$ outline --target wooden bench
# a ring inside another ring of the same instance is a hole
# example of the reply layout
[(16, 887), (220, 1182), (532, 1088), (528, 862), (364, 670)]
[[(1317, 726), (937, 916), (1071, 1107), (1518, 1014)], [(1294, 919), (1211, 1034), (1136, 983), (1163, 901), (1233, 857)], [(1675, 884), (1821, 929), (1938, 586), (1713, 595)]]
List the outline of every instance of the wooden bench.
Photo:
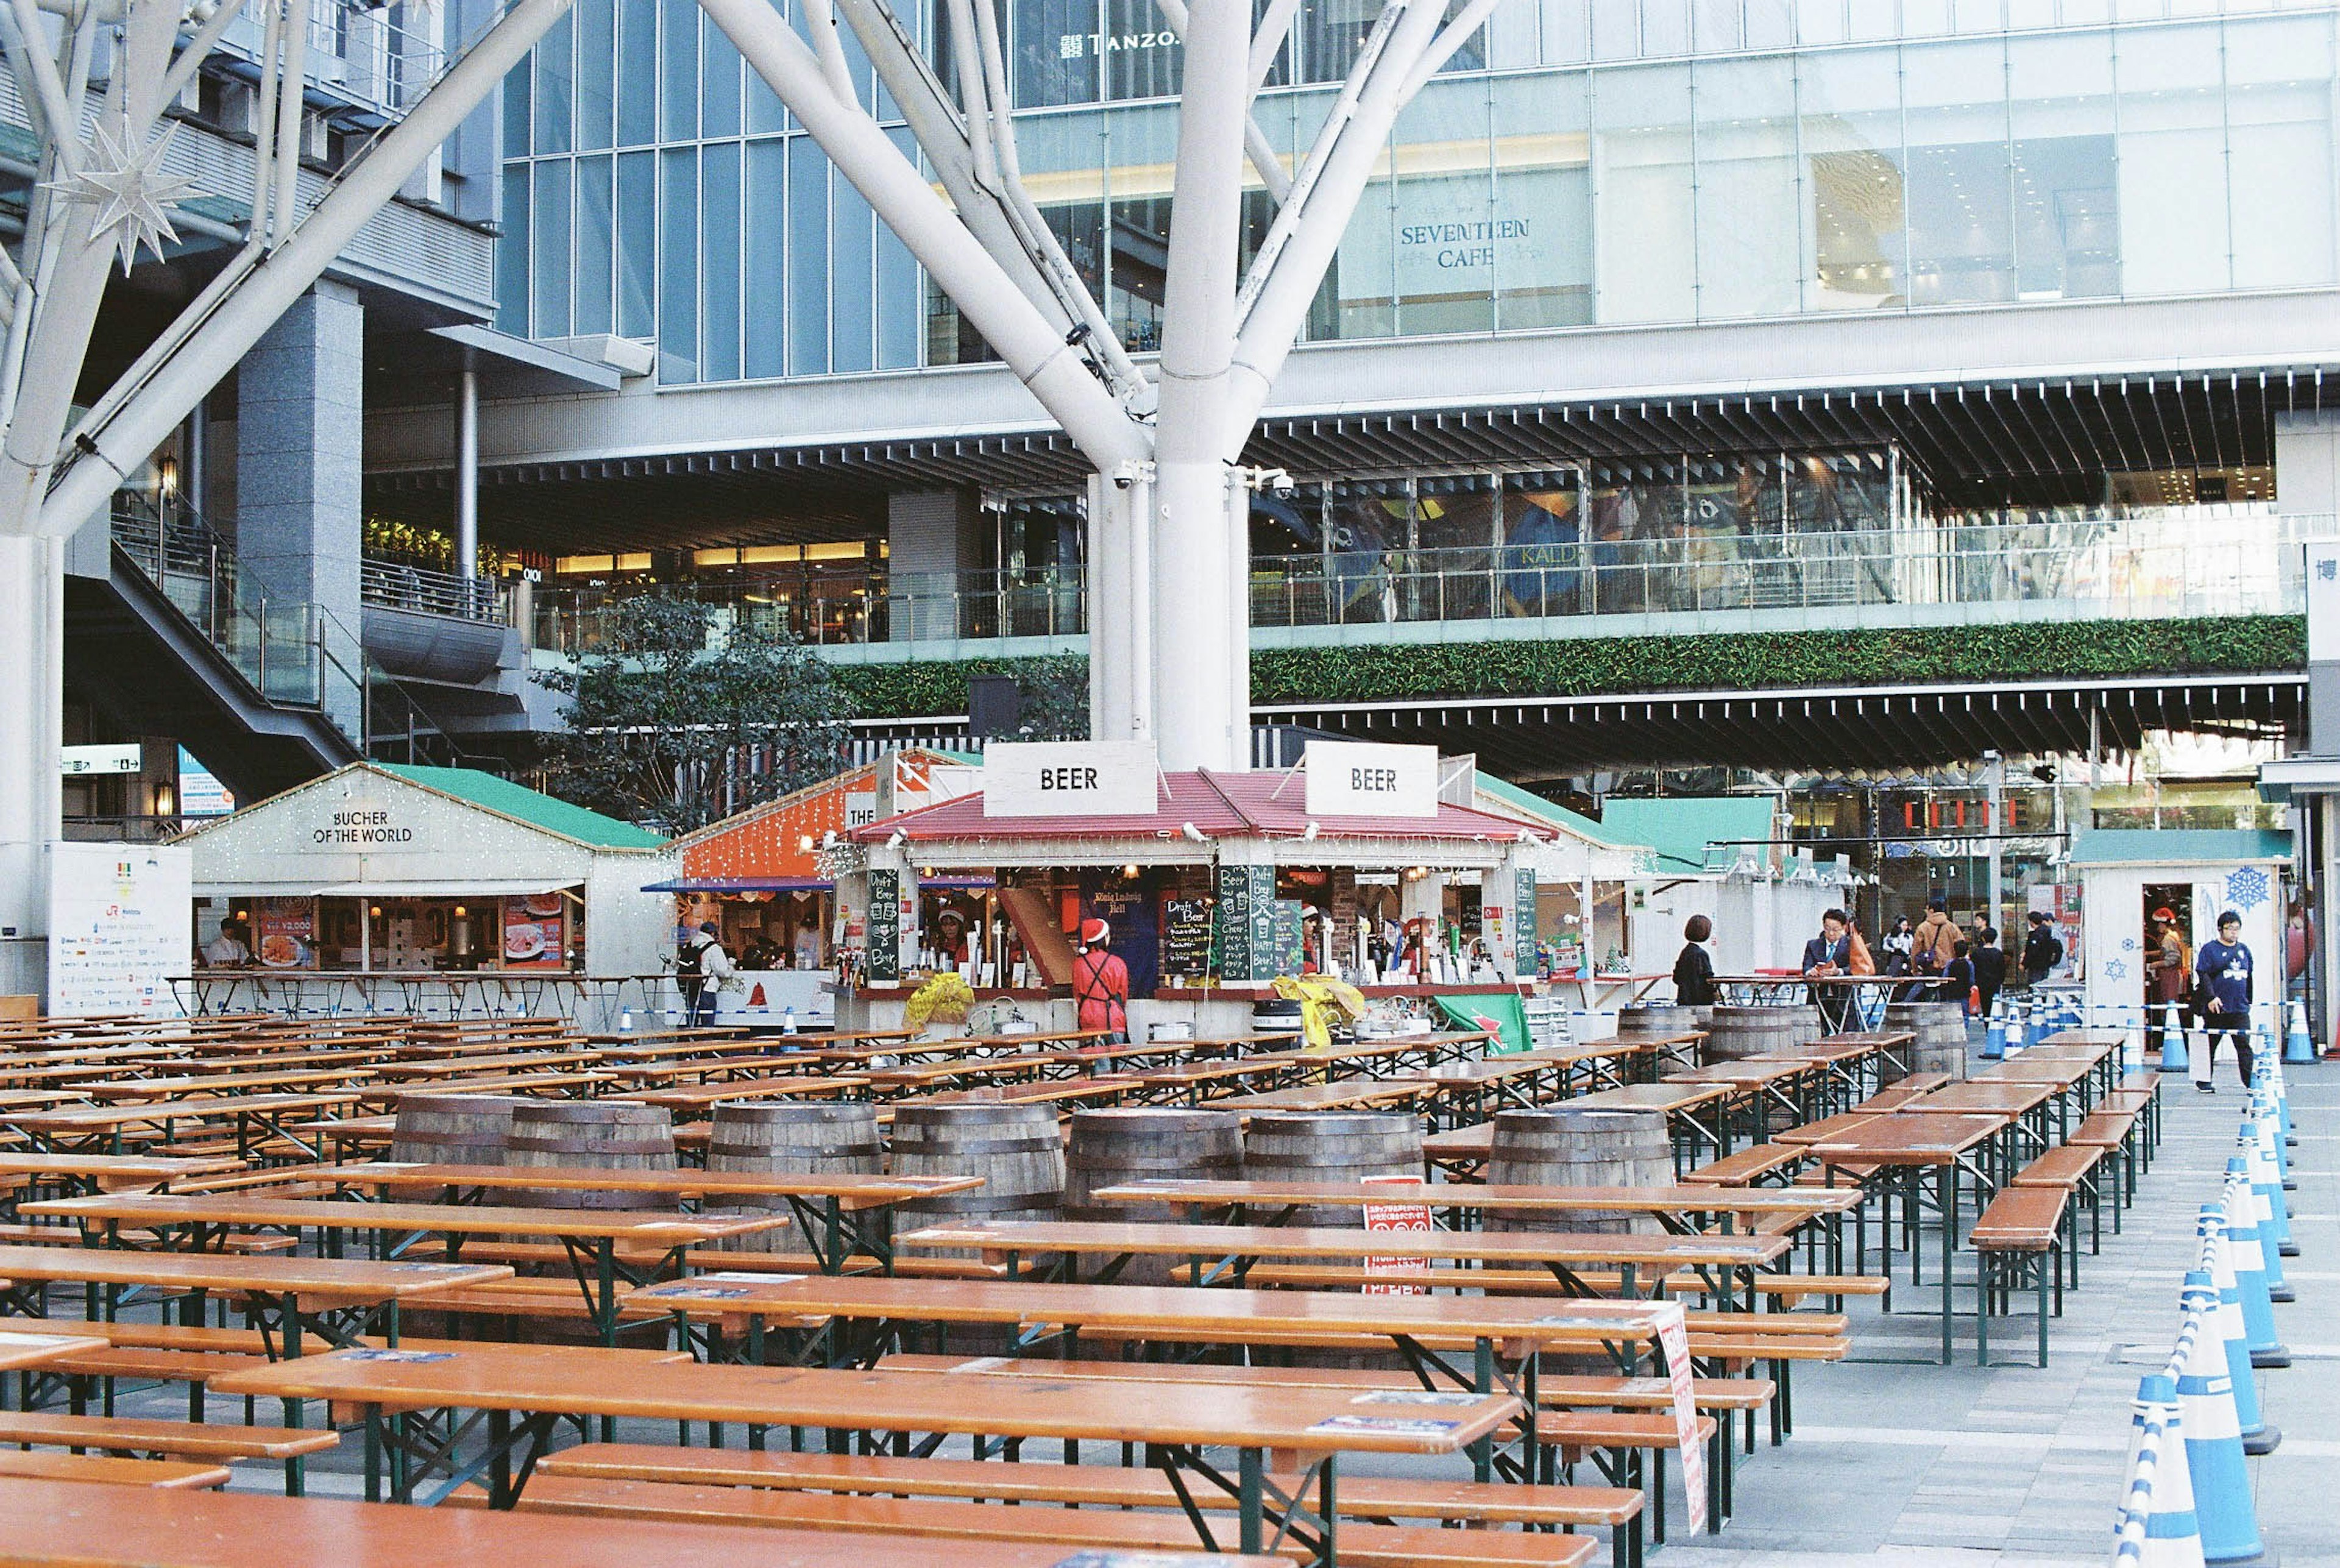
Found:
[[(540, 1474), (517, 1502), (518, 1511), (617, 1518), (761, 1524), (856, 1533), (869, 1533), (998, 1542), (1045, 1542), (1074, 1546), (1143, 1552), (1193, 1550), (1198, 1542), (1195, 1527), (1184, 1515), (1001, 1506), (976, 1502), (785, 1492), (761, 1487), (582, 1479)], [(1357, 1568), (1408, 1568), (1419, 1564), (1453, 1568), (1581, 1568), (1598, 1549), (1591, 1538), (1564, 1534), (1350, 1524), (1339, 1530), (1340, 1560)], [(998, 1465), (999, 1470), (1035, 1470), (1042, 1467)], [(1304, 1549), (1287, 1545), (1289, 1555), (1304, 1557)]]
[(178, 1490), (223, 1487), (232, 1476), (223, 1465), (84, 1454), (0, 1450), (0, 1477), (109, 1484)]
[[(1463, 1268), (1438, 1267), (1417, 1273), (1401, 1274), (1348, 1266), (1315, 1265), (1255, 1265), (1243, 1275), (1248, 1286), (1264, 1288), (1351, 1288), (1369, 1285), (1415, 1284), (1436, 1289), (1474, 1290), (1492, 1295), (1557, 1295), (1562, 1287), (1549, 1271), (1512, 1267)], [(1754, 1288), (1760, 1295), (1795, 1300), (1810, 1295), (1886, 1295), (1891, 1282), (1884, 1275), (1802, 1275), (1761, 1272), (1755, 1275)], [(1679, 1273), (1658, 1279), (1637, 1279), (1636, 1289), (1681, 1295), (1711, 1294), (1709, 1283), (1696, 1273)], [(1572, 1271), (1577, 1280), (1598, 1294), (1613, 1295), (1621, 1290), (1621, 1276), (1611, 1271)], [(1841, 1323), (1832, 1332), (1844, 1332)]]
[(1809, 1150), (1771, 1141), (1753, 1146), (1691, 1170), (1679, 1178), (1683, 1184), (1738, 1186), (1759, 1185), (1810, 1158)]
[(2090, 1114), (2066, 1137), (2066, 1144), (2097, 1147), (2115, 1156), (2112, 1166), (2115, 1202), (2124, 1207), (2134, 1202), (2141, 1164), (2138, 1146), (2144, 1113), (2142, 1109), (2115, 1109), (2101, 1107)]
[[(2112, 1151), (2092, 1144), (2068, 1143), (2048, 1150), (2031, 1161), (2011, 1179), (2013, 1186), (2057, 1186), (2078, 1197), (2089, 1210), (2092, 1228), (2091, 1254), (2101, 1254), (2102, 1210), (2099, 1167)], [(2116, 1236), (2121, 1229), (2121, 1212), (2117, 1204), (2112, 1209)], [(2073, 1285), (2077, 1286), (2077, 1246), (2071, 1268)]]
[(2047, 1366), (2051, 1282), (2057, 1312), (2060, 1313), (2063, 1277), (2057, 1261), (2071, 1191), (2058, 1185), (2028, 1186), (2009, 1186), (1990, 1202), (1970, 1228), (1968, 1239), (1978, 1257), (1978, 1363), (1988, 1365), (1988, 1323), (1998, 1299), (2030, 1283), (2038, 1290), (2038, 1365)]
[(0, 1412), (0, 1444), (100, 1451), (117, 1454), (158, 1454), (184, 1459), (230, 1460), (242, 1458), (280, 1460), (336, 1447), (339, 1434), (332, 1430), (182, 1423), (177, 1421), (82, 1415), (51, 1412)]
[[(1160, 1471), (1114, 1465), (1027, 1464), (663, 1447), (604, 1443), (566, 1450), (540, 1462), (536, 1476), (725, 1486), (1114, 1508), (1178, 1508), (1178, 1493)], [(1622, 1488), (1342, 1476), (1334, 1503), (1341, 1518), (1376, 1521), (1426, 1519), (1448, 1523), (1610, 1529), (1616, 1562), (1632, 1562), (1640, 1543), (1633, 1536), (1643, 1508), (1641, 1493)], [(1234, 1500), (1213, 1490), (1189, 1491), (1199, 1506), (1215, 1512), (1231, 1509)], [(1298, 1478), (1277, 1477), (1279, 1488), (1291, 1493)]]

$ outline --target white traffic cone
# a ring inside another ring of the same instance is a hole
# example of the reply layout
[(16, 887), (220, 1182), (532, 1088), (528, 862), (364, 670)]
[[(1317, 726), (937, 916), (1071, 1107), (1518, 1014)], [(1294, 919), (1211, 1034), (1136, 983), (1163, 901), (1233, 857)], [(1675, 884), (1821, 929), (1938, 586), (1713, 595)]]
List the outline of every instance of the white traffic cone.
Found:
[(2186, 1038), (2178, 1007), (2173, 1002), (2164, 1006), (2162, 1046), (2159, 1066), (2164, 1072), (2186, 1073), (2190, 1070)]
[(2202, 1270), (2209, 1275), (2219, 1297), (2213, 1319), (2215, 1335), (2222, 1341), (2246, 1454), (2258, 1455), (2273, 1452), (2281, 1444), (2281, 1430), (2265, 1420), (2256, 1387), (2222, 1205), (2204, 1202), (2197, 1214), (2197, 1235), (2201, 1241)]
[(2229, 1244), (2229, 1256), (2236, 1275), (2253, 1367), (2264, 1368), (2289, 1366), (2290, 1352), (2278, 1340), (2267, 1291), (2263, 1253), (2257, 1236), (2256, 1211), (2242, 1158), (2231, 1158), (2222, 1198)]
[(2115, 1563), (2138, 1568), (2206, 1568), (2193, 1495), (2175, 1381), (2165, 1374), (2143, 1377), (2134, 1408), (2127, 1471), (2129, 1478), (2117, 1534)]
[(2188, 1273), (2181, 1295), (2187, 1318), (2173, 1361), (2184, 1357), (2177, 1383), (2188, 1468), (2206, 1563), (2236, 1567), (2265, 1561), (2265, 1546), (2256, 1524), (2255, 1503), (2222, 1347), (2212, 1346), (2210, 1317), (2217, 1296), (2207, 1275)]

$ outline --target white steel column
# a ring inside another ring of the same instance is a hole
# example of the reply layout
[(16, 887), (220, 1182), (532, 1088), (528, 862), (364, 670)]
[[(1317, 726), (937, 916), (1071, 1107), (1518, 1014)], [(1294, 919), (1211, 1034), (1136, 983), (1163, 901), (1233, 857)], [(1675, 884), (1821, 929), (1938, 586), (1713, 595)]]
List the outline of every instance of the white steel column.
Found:
[(1248, 570), (1245, 553), (1235, 551), (1228, 515), (1241, 495), (1225, 448), (1248, 84), (1249, 0), (1197, 0), (1189, 12), (1173, 201), (1174, 218), (1165, 277), (1155, 504), (1154, 590), (1157, 632), (1165, 653), (1154, 665), (1155, 732), (1164, 769), (1242, 769), (1247, 761), (1247, 722), (1228, 702), (1248, 627), (1228, 590)]
[(0, 707), (0, 994), (45, 993), (46, 846), (61, 831), (62, 657), (63, 597), (62, 544), (47, 538), (0, 536), (0, 669), (7, 671), (14, 689)]
[(467, 580), (477, 577), (478, 539), (478, 481), (479, 451), (477, 373), (466, 352), (466, 361), (459, 377), (456, 478), (456, 529), (455, 550), (458, 574)]
[(1159, 652), (1154, 644), (1152, 608), (1154, 485), (1142, 470), (1131, 469), (1113, 476), (1095, 475), (1089, 480), (1086, 572), (1092, 739), (1117, 740), (1152, 740), (1154, 731), (1152, 675)]

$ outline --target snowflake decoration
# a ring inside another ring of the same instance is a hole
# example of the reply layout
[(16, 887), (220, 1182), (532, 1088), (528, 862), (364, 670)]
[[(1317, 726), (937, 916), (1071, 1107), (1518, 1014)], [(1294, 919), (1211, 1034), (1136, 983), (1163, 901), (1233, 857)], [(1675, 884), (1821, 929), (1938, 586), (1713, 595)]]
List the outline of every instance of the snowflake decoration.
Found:
[(2123, 952), (2133, 952), (2138, 949), (2139, 944), (2138, 938), (2133, 935), (2124, 937), (2121, 943)]
[(2269, 877), (2263, 869), (2254, 867), (2244, 867), (2233, 871), (2225, 880), (2225, 900), (2238, 910), (2248, 911), (2271, 901), (2272, 892)]
[(2114, 958), (2107, 961), (2103, 968), (2104, 976), (2108, 979), (2117, 981), (2126, 978), (2129, 967), (2125, 959)]
[(177, 128), (174, 124), (159, 137), (137, 144), (125, 124), (120, 139), (102, 124), (93, 129), (93, 141), (84, 144), (78, 171), (45, 186), (64, 201), (95, 207), (91, 227), (92, 241), (103, 243), (113, 234), (126, 275), (143, 246), (163, 259), (164, 242), (177, 240), (166, 209), (194, 193), (193, 181), (163, 173), (161, 164)]

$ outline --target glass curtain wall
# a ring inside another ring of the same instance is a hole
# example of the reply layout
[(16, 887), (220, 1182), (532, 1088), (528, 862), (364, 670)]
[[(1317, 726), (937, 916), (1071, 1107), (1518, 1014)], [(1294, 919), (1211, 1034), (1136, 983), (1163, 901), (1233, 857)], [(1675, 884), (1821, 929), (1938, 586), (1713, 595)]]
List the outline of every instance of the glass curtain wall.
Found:
[[(1405, 113), (1344, 238), (1306, 329), (1315, 340), (1354, 340), (2325, 286), (2335, 283), (2335, 8), (2196, 1), (1973, 0), (1512, 0)], [(580, 0), (504, 86), (499, 324), (540, 338), (609, 332), (656, 342), (661, 380), (674, 383), (842, 374), (973, 361), (988, 352), (690, 0)], [(1145, 0), (999, 0), (1031, 191), (1133, 350), (1158, 347), (1181, 48)], [(1286, 162), (1303, 158), (1373, 15), (1373, 0), (1306, 0), (1256, 114)], [(897, 15), (946, 57), (934, 5), (902, 4)], [(1254, 243), (1272, 211), (1254, 184), (1245, 216)], [(871, 103), (875, 79), (856, 50), (850, 63)]]

